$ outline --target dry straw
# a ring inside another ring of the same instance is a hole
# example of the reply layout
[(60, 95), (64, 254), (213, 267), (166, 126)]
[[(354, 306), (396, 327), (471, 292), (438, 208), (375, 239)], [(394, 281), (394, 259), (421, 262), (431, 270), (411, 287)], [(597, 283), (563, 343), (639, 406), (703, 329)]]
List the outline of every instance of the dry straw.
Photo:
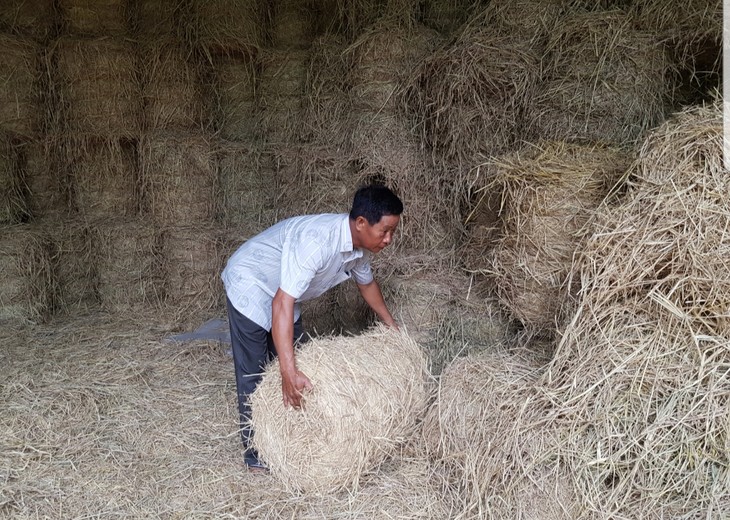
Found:
[(225, 225), (233, 230), (243, 238), (248, 238), (274, 224), (275, 200), (277, 196), (277, 181), (274, 169), (265, 166), (261, 150), (255, 146), (229, 141), (221, 141), (216, 142), (222, 200), (221, 207), (221, 218)]
[[(689, 65), (692, 70), (696, 56), (704, 51), (703, 47), (716, 46), (721, 48), (723, 24), (722, 2), (715, 0), (690, 0), (686, 1), (664, 0), (649, 0), (641, 2), (634, 2), (629, 9), (629, 13), (637, 26), (655, 34), (659, 40), (667, 42), (681, 65)], [(713, 70), (719, 70), (721, 60), (719, 54), (713, 66)]]
[(164, 39), (158, 38), (149, 42), (143, 42), (139, 47), (139, 69), (141, 73), (142, 93), (144, 105), (144, 127), (147, 131), (166, 129), (192, 129), (204, 127), (210, 120), (210, 111), (212, 107), (208, 107), (208, 97), (204, 89), (201, 65), (194, 54), (175, 38)]
[(45, 229), (50, 239), (51, 249), (51, 259), (54, 293), (53, 297), (54, 315), (69, 315), (97, 308), (99, 304), (98, 285), (98, 277), (88, 220), (84, 219), (69, 218), (59, 219), (44, 218), (37, 221), (39, 226)]
[(167, 37), (175, 35), (184, 37), (188, 28), (184, 21), (190, 19), (190, 0), (130, 0), (131, 13), (130, 18), (131, 32), (144, 41), (162, 37)]
[(128, 21), (129, 13), (127, 8), (128, 0), (58, 0), (63, 27), (66, 33), (77, 35), (110, 36), (124, 36), (128, 29)]
[(4, 32), (30, 36), (42, 42), (54, 29), (55, 16), (53, 0), (5, 0), (3, 9), (0, 12), (0, 26)]
[(92, 219), (105, 217), (132, 216), (139, 212), (139, 201), (138, 178), (135, 143), (116, 139), (104, 140), (89, 138), (63, 139), (60, 151), (66, 166), (73, 196), (73, 207), (79, 214)]
[(625, 153), (615, 148), (599, 145), (582, 145), (559, 142), (543, 142), (512, 155), (502, 157), (495, 161), (495, 174), (489, 189), (503, 193), (500, 237), (489, 257), (485, 255), (484, 271), (492, 275), (500, 302), (511, 316), (530, 328), (550, 330), (556, 326), (562, 308), (572, 289), (566, 282), (573, 258), (582, 240), (591, 231), (587, 224), (594, 211), (624, 174), (630, 161)]
[(579, 511), (568, 475), (546, 448), (558, 442), (550, 430), (540, 423), (545, 413), (536, 399), (535, 384), (540, 371), (533, 363), (498, 350), (456, 360), (441, 375), (437, 398), (424, 418), (423, 433), (427, 448), (433, 461), (445, 470), (448, 484), (459, 491), (459, 518), (493, 518), (497, 519), (536, 518), (555, 520), (576, 518)]
[(432, 0), (424, 5), (423, 20), (424, 24), (436, 30), (445, 35), (450, 35), (456, 32), (459, 27), (466, 21), (477, 4), (474, 0)]
[(19, 225), (15, 226), (3, 226), (0, 230), (0, 319), (35, 322), (41, 321), (49, 317), (52, 307), (53, 283), (51, 268), (49, 238), (42, 228), (32, 225)]
[(258, 98), (261, 108), (259, 115), (260, 124), (268, 141), (279, 143), (290, 142), (296, 140), (301, 131), (302, 98), (304, 94), (309, 56), (309, 51), (291, 50), (284, 51), (278, 50), (268, 50), (259, 55), (259, 63), (261, 70)]
[(57, 74), (55, 85), (60, 105), (62, 130), (75, 134), (97, 134), (101, 136), (138, 136), (141, 128), (141, 112), (142, 108), (140, 86), (137, 80), (135, 52), (130, 42), (120, 39), (99, 39), (89, 40), (64, 37), (57, 41), (52, 51), (57, 65)]
[(90, 227), (93, 261), (98, 274), (98, 293), (103, 308), (115, 312), (125, 313), (158, 307), (163, 298), (162, 246), (160, 233), (148, 222), (138, 219), (104, 219), (93, 223)]
[(603, 207), (593, 234), (575, 267), (575, 276), (580, 277), (584, 288), (571, 321), (567, 324), (554, 359), (541, 383), (563, 430), (568, 435), (557, 451), (573, 473), (582, 503), (590, 514), (617, 517), (691, 517), (700, 513), (708, 518), (721, 517), (730, 505), (727, 492), (728, 458), (727, 402), (730, 395), (730, 375), (727, 368), (730, 345), (730, 263), (730, 246), (727, 173), (722, 166), (722, 114), (719, 102), (713, 106), (688, 108), (652, 132), (641, 147), (629, 192), (620, 205)]
[(270, 365), (252, 398), (254, 441), (260, 455), (271, 469), (272, 475), (293, 490), (316, 493), (323, 493), (345, 488), (356, 489), (363, 474), (372, 471), (397, 451), (398, 447), (412, 435), (428, 399), (426, 361), (418, 345), (408, 335), (380, 326), (360, 336), (327, 338), (309, 341), (297, 354), (297, 365), (313, 382), (313, 390), (305, 398), (303, 411), (283, 408), (278, 362)]
[(190, 0), (190, 34), (187, 35), (194, 44), (201, 46), (209, 51), (243, 51), (253, 52), (262, 44), (263, 34), (263, 14), (261, 10), (261, 4), (255, 0)]
[(220, 274), (224, 266), (224, 261), (221, 236), (219, 228), (202, 226), (188, 227), (175, 226), (166, 228), (162, 231), (162, 268), (165, 280), (165, 302), (168, 309), (172, 311), (177, 321), (192, 321), (195, 328), (203, 314), (210, 314), (213, 309), (222, 310), (223, 290)]
[(431, 55), (411, 80), (409, 88), (409, 104), (418, 119), (424, 142), (432, 148), (437, 158), (472, 168), (482, 160), (481, 156), (489, 156), (509, 151), (522, 127), (524, 114), (538, 81), (539, 57), (528, 42), (499, 34), (477, 17), (458, 37), (456, 41), (440, 49)]
[(61, 166), (59, 154), (59, 140), (47, 137), (26, 141), (20, 149), (22, 174), (26, 187), (27, 205), (30, 215), (35, 218), (53, 215), (58, 216), (69, 212), (71, 207), (70, 183), (67, 169)]
[(270, 19), (269, 38), (274, 48), (295, 48), (304, 49), (310, 46), (315, 35), (315, 13), (309, 2), (302, 0), (277, 0), (267, 10), (267, 14)]
[(35, 42), (28, 38), (0, 34), (0, 130), (28, 136), (33, 134), (39, 130), (42, 120), (41, 86), (42, 70), (41, 50)]
[(454, 269), (417, 270), (411, 267), (404, 273), (385, 275), (381, 284), (387, 301), (398, 323), (407, 329), (410, 335), (428, 351), (432, 373), (439, 374), (453, 358), (486, 349), (493, 349), (507, 341), (511, 334), (511, 327), (501, 314), (496, 302), (487, 298), (474, 286), (472, 278)]
[(257, 106), (255, 97), (256, 91), (257, 65), (254, 59), (248, 54), (219, 54), (211, 57), (212, 63), (213, 88), (216, 94), (215, 120), (221, 136), (226, 139), (245, 141), (253, 141), (260, 132), (256, 124), (256, 112)]
[(591, 12), (576, 10), (566, 14), (550, 37), (547, 48), (548, 57), (544, 62), (543, 81), (528, 114), (529, 134), (543, 139), (585, 139), (623, 144), (634, 141), (646, 130), (657, 124), (664, 116), (665, 105), (671, 94), (671, 85), (666, 82), (671, 65), (655, 35), (632, 28), (630, 17), (620, 10)]
[(96, 314), (60, 320), (48, 325), (22, 327), (15, 323), (0, 329), (0, 372), (5, 383), (0, 388), (3, 416), (0, 426), (0, 461), (7, 477), (0, 492), (5, 516), (55, 518), (93, 516), (110, 516), (127, 519), (161, 516), (247, 518), (253, 520), (320, 520), (327, 517), (360, 520), (388, 518), (453, 518), (449, 497), (440, 492), (439, 476), (417, 446), (409, 448), (362, 481), (357, 491), (323, 495), (289, 493), (275, 478), (247, 473), (242, 461), (231, 360), (220, 345), (201, 341), (174, 345), (158, 340), (165, 333), (158, 317), (138, 318)]
[(438, 33), (414, 22), (385, 17), (366, 29), (345, 52), (345, 56), (349, 63), (348, 78), (353, 103), (357, 109), (375, 112), (385, 111), (390, 112), (399, 110), (402, 103), (401, 90), (406, 79), (425, 57), (429, 55), (440, 41)]
[(26, 194), (24, 193), (20, 165), (20, 160), (17, 148), (9, 137), (4, 135), (0, 134), (0, 224), (6, 224), (19, 223), (27, 213)]
[(213, 146), (207, 137), (199, 133), (187, 133), (155, 132), (144, 136), (140, 141), (140, 162), (143, 190), (143, 203), (156, 222), (162, 225), (201, 225), (212, 221), (218, 211), (219, 203), (219, 187)]

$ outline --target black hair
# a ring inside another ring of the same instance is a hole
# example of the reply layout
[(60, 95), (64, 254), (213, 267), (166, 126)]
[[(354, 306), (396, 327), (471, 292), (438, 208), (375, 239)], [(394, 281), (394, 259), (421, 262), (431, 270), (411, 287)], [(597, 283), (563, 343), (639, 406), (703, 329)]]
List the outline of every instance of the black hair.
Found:
[(378, 223), (384, 215), (390, 215), (399, 216), (403, 211), (403, 205), (401, 200), (390, 189), (383, 185), (377, 184), (372, 184), (358, 189), (354, 196), (352, 207), (349, 216), (354, 220), (360, 216), (364, 217), (370, 225), (374, 225)]

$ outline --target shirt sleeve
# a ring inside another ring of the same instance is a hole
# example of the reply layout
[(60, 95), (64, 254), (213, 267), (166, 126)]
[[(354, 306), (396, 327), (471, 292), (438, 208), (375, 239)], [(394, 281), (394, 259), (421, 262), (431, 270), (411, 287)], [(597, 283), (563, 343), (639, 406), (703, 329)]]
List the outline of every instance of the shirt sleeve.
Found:
[(326, 251), (317, 241), (309, 239), (305, 236), (297, 235), (285, 241), (282, 248), (281, 270), (280, 277), (280, 289), (296, 299), (300, 298), (309, 287), (314, 277), (325, 263)]
[(374, 280), (372, 272), (369, 255), (365, 253), (351, 270), (351, 274), (356, 283), (363, 285), (371, 283)]

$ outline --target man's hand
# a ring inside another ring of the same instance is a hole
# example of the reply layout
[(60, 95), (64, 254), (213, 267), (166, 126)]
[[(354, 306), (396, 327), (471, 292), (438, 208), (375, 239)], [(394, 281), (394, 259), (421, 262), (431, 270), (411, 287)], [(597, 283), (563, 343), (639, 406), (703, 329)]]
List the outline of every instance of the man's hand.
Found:
[(304, 392), (312, 390), (312, 384), (308, 377), (302, 372), (295, 368), (293, 371), (282, 372), (282, 390), (284, 406), (286, 409), (290, 406), (296, 409), (301, 409), (301, 398)]

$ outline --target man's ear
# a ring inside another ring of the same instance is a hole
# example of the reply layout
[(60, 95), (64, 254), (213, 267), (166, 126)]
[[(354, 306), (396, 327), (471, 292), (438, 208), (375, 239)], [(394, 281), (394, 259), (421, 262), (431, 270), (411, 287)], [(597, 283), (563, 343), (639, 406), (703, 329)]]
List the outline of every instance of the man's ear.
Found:
[(355, 226), (358, 231), (362, 230), (369, 224), (367, 220), (364, 216), (357, 216), (355, 222)]

